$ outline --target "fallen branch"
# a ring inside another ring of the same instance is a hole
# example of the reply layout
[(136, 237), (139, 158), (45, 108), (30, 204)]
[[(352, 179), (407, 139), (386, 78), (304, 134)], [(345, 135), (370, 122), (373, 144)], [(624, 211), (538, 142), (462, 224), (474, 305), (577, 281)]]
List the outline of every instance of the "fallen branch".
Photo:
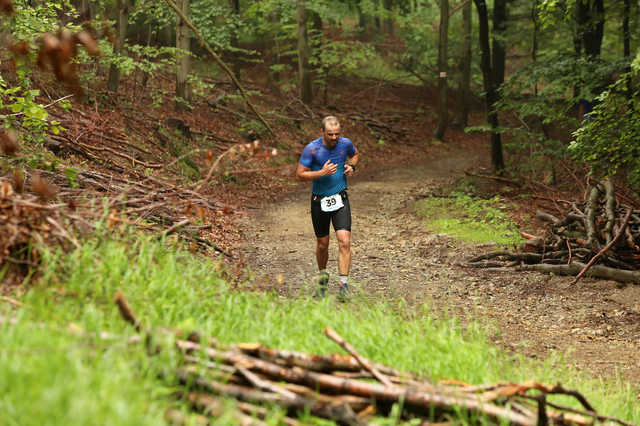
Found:
[(351, 355), (352, 355), (363, 368), (371, 373), (372, 375), (386, 386), (391, 388), (393, 385), (389, 379), (378, 371), (373, 364), (366, 359), (360, 356), (357, 351), (336, 332), (330, 328), (326, 328), (324, 331), (325, 335), (337, 343)]
[(7, 296), (0, 296), (0, 300), (3, 300), (13, 305), (13, 306), (20, 307), (24, 306), (24, 303), (14, 299)]
[(141, 331), (141, 326), (136, 317), (133, 311), (128, 304), (122, 292), (119, 289), (114, 297), (114, 301), (118, 307), (120, 313), (124, 320), (134, 326), (135, 330), (139, 332)]
[(624, 219), (621, 227), (613, 239), (588, 262), (572, 282), (571, 284), (576, 284), (578, 281), (595, 262), (595, 261), (614, 245), (624, 231), (629, 222), (630, 217), (633, 210), (630, 207)]

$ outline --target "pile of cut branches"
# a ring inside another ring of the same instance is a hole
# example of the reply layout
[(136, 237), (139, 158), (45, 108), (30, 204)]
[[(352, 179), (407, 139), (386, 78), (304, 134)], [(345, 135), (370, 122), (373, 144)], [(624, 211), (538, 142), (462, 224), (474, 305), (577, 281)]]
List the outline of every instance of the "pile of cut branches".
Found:
[[(308, 414), (348, 425), (368, 424), (373, 416), (399, 416), (403, 419), (420, 419), (425, 422), (459, 420), (493, 424), (536, 425), (559, 424), (588, 425), (597, 420), (628, 425), (624, 421), (598, 414), (581, 393), (560, 386), (529, 382), (518, 384), (507, 382), (486, 385), (474, 386), (455, 380), (442, 381), (435, 384), (428, 379), (373, 362), (363, 357), (334, 330), (328, 328), (323, 332), (349, 354), (314, 355), (295, 351), (274, 349), (255, 343), (225, 345), (214, 339), (204, 339), (194, 332), (187, 334), (178, 330), (161, 332), (174, 334), (176, 347), (183, 355), (184, 362), (176, 372), (180, 386), (174, 396), (186, 401), (197, 412), (214, 418), (228, 413), (229, 406), (223, 402), (223, 397), (237, 400), (233, 414), (235, 421), (243, 425), (262, 425), (267, 413), (265, 406), (279, 406), (287, 412), (283, 422), (288, 425), (301, 424), (295, 417)], [(115, 301), (123, 318), (140, 331), (144, 329), (129, 306), (121, 292), (117, 293)], [(580, 409), (560, 405), (550, 400), (551, 395), (571, 396), (581, 405)], [(178, 411), (167, 410), (167, 418), (176, 424), (184, 421)], [(151, 342), (151, 332), (146, 331), (146, 338), (137, 341)]]
[[(50, 245), (65, 245), (71, 244), (78, 246), (77, 242), (69, 231), (69, 222), (60, 209), (64, 204), (49, 204), (36, 195), (20, 194), (15, 192), (13, 187), (9, 181), (0, 179), (0, 266), (6, 261), (18, 265), (35, 266), (39, 260), (39, 254), (34, 248), (33, 242), (38, 242)], [(36, 176), (33, 185), (41, 191), (53, 193), (57, 189)]]
[(479, 267), (499, 271), (514, 267), (519, 270), (528, 271), (536, 271), (575, 276), (575, 283), (584, 275), (623, 282), (640, 283), (640, 211), (617, 201), (613, 185), (609, 180), (592, 187), (587, 200), (581, 203), (572, 203), (570, 211), (565, 212), (565, 217), (558, 217), (543, 211), (537, 211), (537, 217), (550, 225), (545, 236), (538, 236), (522, 233), (526, 240), (519, 251), (499, 250), (479, 255), (461, 263), (462, 266)]
[(11, 179), (0, 177), (0, 266), (6, 262), (36, 267), (39, 261), (38, 245), (51, 246), (71, 246), (80, 247), (79, 237), (95, 229), (99, 221), (104, 221), (108, 229), (123, 223), (146, 230), (156, 235), (180, 234), (180, 238), (206, 248), (211, 248), (230, 256), (226, 251), (217, 247), (209, 235), (218, 216), (214, 213), (224, 211), (222, 206), (186, 186), (151, 177), (136, 181), (96, 171), (82, 171), (73, 175), (74, 186), (69, 186), (69, 176), (63, 172), (42, 170), (32, 170), (28, 173), (15, 173)]
[[(80, 235), (95, 229), (97, 222), (105, 221), (109, 229), (121, 223), (140, 228), (157, 235), (177, 234), (198, 249), (213, 249), (231, 258), (229, 251), (219, 241), (226, 241), (229, 208), (213, 199), (209, 193), (209, 183), (220, 171), (223, 159), (232, 158), (245, 163), (254, 160), (258, 164), (277, 154), (260, 146), (258, 141), (251, 144), (233, 144), (215, 155), (208, 149), (195, 148), (169, 162), (164, 155), (146, 158), (144, 148), (135, 154), (123, 136), (112, 126), (101, 127), (89, 120), (87, 115), (78, 110), (81, 116), (66, 124), (73, 129), (85, 129), (74, 138), (71, 130), (67, 136), (49, 137), (46, 144), (59, 143), (52, 148), (57, 151), (68, 149), (102, 166), (89, 170), (79, 170), (69, 167), (53, 167), (49, 170), (21, 168), (19, 164), (23, 161), (17, 132), (0, 131), (0, 154), (5, 154), (15, 166), (12, 173), (0, 177), (0, 267), (6, 262), (32, 267), (39, 264), (38, 244), (46, 246), (79, 246)], [(186, 157), (200, 157), (207, 172), (200, 180), (185, 184), (180, 176), (172, 177), (171, 169)]]

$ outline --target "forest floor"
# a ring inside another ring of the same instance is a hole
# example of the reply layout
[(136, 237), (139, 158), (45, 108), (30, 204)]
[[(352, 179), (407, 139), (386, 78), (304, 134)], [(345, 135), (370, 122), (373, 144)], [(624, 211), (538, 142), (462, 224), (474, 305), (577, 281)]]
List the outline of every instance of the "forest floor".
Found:
[[(357, 293), (373, 299), (406, 301), (411, 307), (428, 303), (438, 315), (454, 315), (464, 321), (476, 321), (487, 326), (493, 341), (505, 350), (539, 360), (561, 355), (585, 373), (610, 378), (617, 375), (631, 381), (640, 389), (640, 361), (637, 357), (640, 347), (640, 286), (593, 279), (583, 279), (576, 285), (571, 284), (573, 277), (552, 276), (530, 272), (491, 273), (480, 269), (459, 267), (457, 263), (489, 249), (488, 245), (469, 245), (445, 235), (429, 232), (414, 208), (416, 200), (440, 191), (468, 169), (482, 163), (477, 151), (458, 146), (442, 149), (425, 158), (421, 163), (358, 175), (350, 181), (349, 196), (353, 215), (351, 284)], [(276, 202), (249, 213), (244, 223), (246, 237), (242, 250), (260, 285), (276, 290), (284, 296), (310, 295), (317, 268), (315, 262), (315, 240), (309, 214), (309, 189), (303, 184), (298, 190), (287, 194)], [(328, 270), (333, 274), (329, 294), (337, 293), (337, 241), (332, 235)]]
[[(460, 267), (458, 262), (491, 249), (490, 245), (474, 245), (462, 242), (447, 235), (430, 232), (415, 210), (416, 201), (432, 194), (439, 194), (464, 177), (465, 172), (486, 173), (490, 156), (488, 142), (482, 136), (473, 136), (451, 130), (444, 144), (416, 144), (411, 142), (432, 134), (435, 123), (416, 116), (403, 122), (408, 144), (396, 145), (398, 152), (374, 146), (364, 147), (358, 172), (348, 183), (353, 218), (351, 283), (357, 294), (373, 299), (392, 301), (403, 300), (411, 306), (429, 304), (437, 315), (454, 315), (464, 321), (476, 321), (486, 326), (494, 343), (507, 351), (542, 361), (559, 355), (587, 374), (610, 378), (621, 377), (632, 382), (640, 393), (640, 361), (637, 356), (640, 349), (640, 286), (587, 278), (572, 286), (573, 277), (554, 276), (532, 272), (489, 272), (482, 269)], [(242, 222), (243, 237), (239, 250), (254, 275), (256, 284), (265, 289), (274, 289), (284, 296), (312, 295), (315, 272), (315, 240), (309, 214), (310, 184), (298, 183), (263, 204), (254, 200)], [(539, 232), (544, 225), (531, 219), (544, 197), (523, 197), (513, 193), (508, 199), (519, 207), (510, 214), (523, 232)], [(332, 275), (329, 292), (333, 296), (337, 291), (337, 242), (332, 232), (328, 269)], [(392, 105), (391, 97), (406, 103), (408, 115), (412, 106), (406, 93), (387, 93), (388, 98), (381, 105)], [(487, 180), (487, 192), (497, 194), (505, 188), (496, 182)], [(347, 130), (343, 134), (358, 143), (358, 137)], [(293, 182), (293, 167), (286, 176)]]

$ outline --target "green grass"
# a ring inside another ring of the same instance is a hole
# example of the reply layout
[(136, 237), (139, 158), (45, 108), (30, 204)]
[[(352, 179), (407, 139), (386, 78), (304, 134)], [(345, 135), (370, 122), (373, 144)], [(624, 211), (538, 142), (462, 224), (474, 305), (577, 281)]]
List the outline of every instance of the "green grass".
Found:
[[(174, 384), (172, 373), (179, 362), (177, 353), (168, 347), (150, 358), (140, 345), (124, 343), (127, 336), (136, 332), (120, 318), (112, 298), (121, 289), (141, 321), (149, 327), (169, 326), (199, 331), (230, 343), (255, 341), (274, 347), (317, 353), (332, 353), (342, 351), (322, 334), (324, 327), (332, 327), (369, 359), (436, 378), (452, 378), (472, 383), (492, 383), (500, 380), (560, 382), (569, 387), (580, 389), (602, 413), (640, 421), (640, 412), (630, 387), (603, 383), (579, 375), (557, 360), (535, 368), (523, 360), (505, 356), (489, 343), (484, 331), (474, 324), (461, 327), (455, 320), (435, 321), (426, 306), (416, 309), (356, 299), (344, 305), (330, 300), (319, 302), (304, 297), (283, 299), (274, 294), (232, 290), (224, 280), (225, 270), (217, 261), (194, 256), (178, 248), (143, 237), (130, 237), (118, 241), (96, 238), (68, 255), (55, 251), (46, 253), (44, 274), (20, 300), (26, 304), (18, 309), (0, 304), (0, 316), (16, 318), (16, 324), (0, 323), (0, 425), (79, 425), (90, 424), (131, 425), (162, 424), (164, 409), (178, 404), (170, 397)], [(123, 337), (108, 341), (91, 336), (104, 331)]]
[(433, 232), (449, 234), (463, 241), (473, 243), (483, 243), (494, 242), (500, 245), (515, 245), (523, 240), (517, 230), (516, 224), (510, 220), (505, 211), (508, 207), (497, 197), (487, 200), (474, 198), (461, 193), (455, 192), (449, 197), (431, 197), (420, 200), (416, 207), (419, 215), (423, 217), (428, 228)]

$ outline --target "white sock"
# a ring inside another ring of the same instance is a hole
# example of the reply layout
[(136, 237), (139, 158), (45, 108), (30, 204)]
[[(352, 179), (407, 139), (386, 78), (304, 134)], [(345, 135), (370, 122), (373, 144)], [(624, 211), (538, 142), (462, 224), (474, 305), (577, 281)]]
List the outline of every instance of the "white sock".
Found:
[(348, 278), (348, 276), (346, 275), (340, 275), (340, 285), (342, 286), (343, 284), (347, 284)]

